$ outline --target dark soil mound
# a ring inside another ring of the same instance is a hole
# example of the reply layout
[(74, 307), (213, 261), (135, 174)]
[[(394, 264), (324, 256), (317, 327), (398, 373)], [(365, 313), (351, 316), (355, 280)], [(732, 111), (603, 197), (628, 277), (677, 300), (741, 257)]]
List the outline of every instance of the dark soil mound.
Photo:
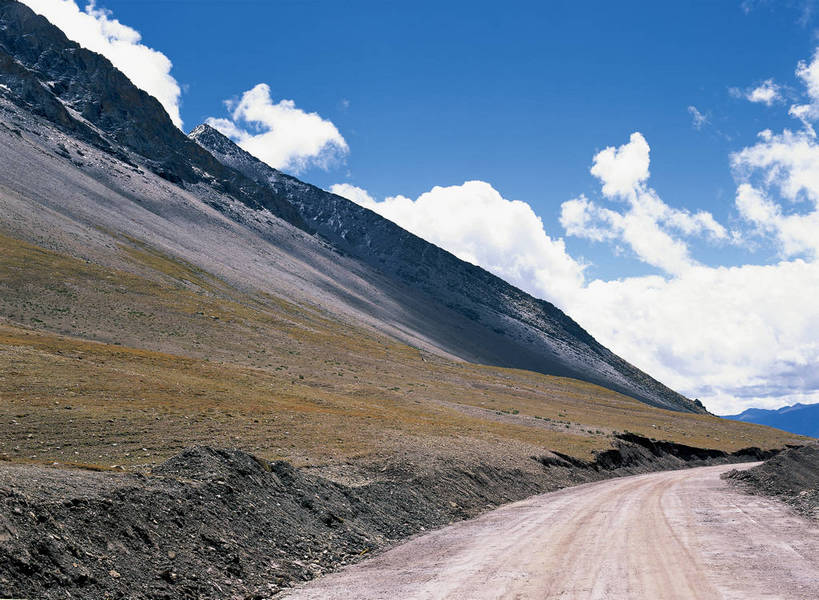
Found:
[(395, 466), (378, 469), (366, 484), (352, 487), (310, 475), (284, 462), (267, 463), (241, 451), (197, 447), (188, 449), (154, 469), (149, 475), (71, 470), (7, 464), (0, 466), (0, 597), (172, 599), (189, 598), (269, 598), (282, 588), (314, 577), (420, 531), (474, 515), (499, 504), (585, 480), (582, 474), (508, 471), (495, 467), (475, 468), (455, 464), (416, 472)]
[(632, 474), (651, 471), (677, 469), (691, 467), (769, 459), (776, 455), (777, 451), (751, 447), (728, 453), (720, 450), (699, 448), (673, 442), (655, 440), (636, 434), (628, 432), (614, 436), (612, 449), (595, 453), (594, 461), (585, 461), (557, 452), (532, 458), (547, 467), (565, 467), (597, 472), (615, 472), (619, 475)]
[(749, 491), (779, 498), (789, 503), (801, 513), (812, 518), (819, 518), (819, 443), (805, 446), (790, 448), (758, 466), (746, 471), (731, 471), (724, 476), (734, 481)]

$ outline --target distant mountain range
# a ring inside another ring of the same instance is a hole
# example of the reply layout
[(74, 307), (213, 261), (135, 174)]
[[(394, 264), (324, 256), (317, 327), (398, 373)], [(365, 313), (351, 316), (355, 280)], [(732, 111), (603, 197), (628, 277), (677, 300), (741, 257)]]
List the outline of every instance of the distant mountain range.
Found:
[(819, 404), (804, 404), (798, 403), (793, 405), (774, 410), (770, 410), (754, 408), (748, 409), (739, 414), (726, 416), (724, 418), (734, 420), (770, 426), (789, 432), (812, 437), (819, 437)]

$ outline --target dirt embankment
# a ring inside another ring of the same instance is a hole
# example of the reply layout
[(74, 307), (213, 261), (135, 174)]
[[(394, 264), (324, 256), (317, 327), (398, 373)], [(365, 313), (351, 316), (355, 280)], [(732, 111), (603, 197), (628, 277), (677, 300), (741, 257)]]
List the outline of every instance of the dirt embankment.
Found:
[(186, 450), (146, 474), (80, 471), (9, 464), (0, 467), (0, 597), (47, 598), (267, 598), (297, 582), (308, 580), (416, 533), (472, 516), (506, 502), (579, 483), (646, 471), (761, 458), (765, 454), (753, 449), (732, 455), (625, 435), (615, 440), (615, 448), (587, 463), (558, 453), (533, 458), (535, 462), (520, 469), (476, 464), (440, 464), (408, 468), (393, 465), (357, 471), (360, 481), (343, 484), (296, 469), (284, 462), (267, 463), (241, 451), (197, 447)]
[(730, 471), (724, 476), (749, 492), (779, 498), (792, 506), (801, 514), (819, 520), (819, 442), (810, 445), (789, 448), (762, 464), (747, 471)]

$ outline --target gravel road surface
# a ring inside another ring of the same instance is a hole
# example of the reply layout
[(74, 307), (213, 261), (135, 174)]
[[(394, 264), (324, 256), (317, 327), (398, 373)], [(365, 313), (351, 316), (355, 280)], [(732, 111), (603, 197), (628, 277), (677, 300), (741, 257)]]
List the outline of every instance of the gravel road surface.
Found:
[(739, 492), (720, 479), (720, 474), (738, 465), (721, 465), (622, 478), (578, 486), (511, 504), (476, 518), (415, 538), (376, 557), (314, 581), (285, 595), (289, 600), (412, 599), (599, 599), (796, 599), (819, 598), (819, 528), (776, 501)]

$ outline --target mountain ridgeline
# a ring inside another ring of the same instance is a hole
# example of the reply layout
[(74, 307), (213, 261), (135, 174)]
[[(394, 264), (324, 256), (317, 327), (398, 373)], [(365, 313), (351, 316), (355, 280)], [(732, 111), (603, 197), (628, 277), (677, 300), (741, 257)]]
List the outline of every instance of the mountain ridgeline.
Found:
[(257, 183), (269, 186), (277, 197), (292, 204), (309, 227), (335, 247), (363, 262), (431, 296), (438, 302), (460, 313), (490, 333), (494, 339), (489, 344), (473, 345), (466, 339), (438, 339), (442, 348), (467, 360), (578, 378), (611, 388), (651, 404), (668, 408), (697, 411), (699, 406), (655, 381), (605, 348), (574, 321), (551, 303), (535, 298), (479, 267), (475, 266), (424, 240), (375, 213), (348, 200), (280, 172), (252, 156), (209, 125), (203, 124), (191, 132), (189, 136), (223, 163), (239, 171)]
[(741, 413), (723, 417), (727, 419), (769, 426), (786, 431), (815, 438), (819, 437), (819, 404), (804, 404), (798, 403), (793, 405), (771, 410), (755, 408), (747, 409)]
[(225, 167), (189, 140), (172, 122), (164, 109), (156, 99), (138, 88), (103, 56), (83, 48), (66, 38), (62, 31), (24, 5), (13, 0), (0, 0), (0, 81), (11, 98), (36, 114), (44, 116), (70, 134), (126, 160), (121, 146), (146, 158), (148, 167), (167, 180), (180, 184), (200, 182), (204, 171), (208, 173), (214, 185), (254, 208), (265, 208), (294, 225), (305, 227), (289, 203), (278, 201), (268, 188), (253, 183), (234, 170)]
[[(296, 281), (292, 288), (326, 311), (357, 319), (396, 339), (442, 355), (473, 362), (580, 379), (626, 394), (650, 405), (683, 412), (704, 413), (703, 407), (670, 389), (608, 350), (556, 306), (523, 292), (481, 268), (465, 262), (355, 203), (272, 169), (205, 124), (187, 136), (175, 127), (157, 100), (136, 87), (104, 57), (78, 46), (49, 22), (15, 0), (0, 0), (0, 99), (133, 168), (151, 171), (177, 190), (176, 197), (194, 198), (273, 245), (285, 257), (273, 265), (264, 255), (253, 256), (252, 262), (287, 271), (287, 277), (245, 278), (241, 284), (267, 292), (283, 281)], [(154, 218), (164, 217), (178, 224), (182, 208), (165, 208), (158, 204), (152, 208), (150, 227), (158, 228)], [(205, 258), (187, 254), (186, 260), (203, 262), (201, 267), (219, 273), (250, 267), (226, 262), (205, 264)], [(186, 251), (196, 243), (208, 247), (221, 242), (202, 238), (187, 242)], [(125, 234), (139, 238), (143, 223), (129, 224)], [(224, 228), (201, 229), (200, 235), (222, 235)], [(299, 268), (300, 263), (312, 268), (317, 274)]]

